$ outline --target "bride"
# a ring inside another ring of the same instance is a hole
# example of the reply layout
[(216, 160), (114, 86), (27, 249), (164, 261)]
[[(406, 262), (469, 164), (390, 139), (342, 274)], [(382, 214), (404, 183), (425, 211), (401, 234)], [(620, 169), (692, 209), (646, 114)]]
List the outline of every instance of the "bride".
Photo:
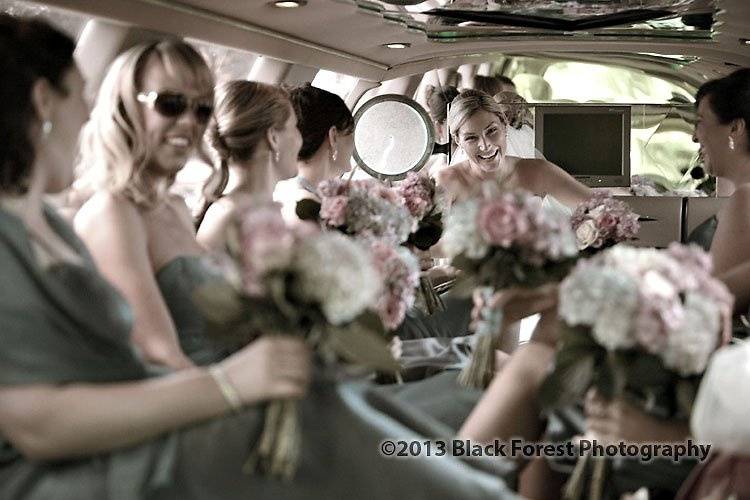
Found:
[(524, 189), (544, 198), (546, 207), (562, 210), (566, 207), (572, 209), (591, 195), (591, 191), (559, 167), (543, 159), (523, 159), (507, 155), (506, 120), (502, 107), (488, 94), (475, 90), (466, 90), (454, 99), (447, 118), (453, 139), (466, 154), (466, 159), (443, 170), (437, 175), (437, 182), (444, 187), (453, 200), (466, 199), (483, 181), (496, 180), (508, 189)]

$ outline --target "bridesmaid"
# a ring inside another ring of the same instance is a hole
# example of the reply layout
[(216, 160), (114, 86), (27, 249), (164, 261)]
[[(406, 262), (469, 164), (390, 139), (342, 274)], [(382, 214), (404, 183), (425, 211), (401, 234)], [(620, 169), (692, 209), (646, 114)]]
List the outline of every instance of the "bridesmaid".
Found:
[(117, 58), (105, 77), (89, 122), (82, 133), (81, 167), (85, 182), (96, 191), (75, 217), (75, 228), (89, 247), (98, 266), (107, 279), (115, 285), (133, 307), (135, 319), (132, 339), (148, 363), (170, 369), (183, 369), (195, 363), (206, 364), (225, 356), (231, 349), (205, 337), (205, 321), (192, 302), (193, 290), (208, 281), (219, 279), (205, 263), (205, 250), (197, 241), (192, 217), (183, 199), (169, 192), (175, 177), (191, 156), (202, 151), (202, 138), (213, 112), (213, 77), (203, 58), (189, 45), (181, 41), (170, 40), (135, 46)]
[(226, 227), (242, 206), (270, 203), (274, 187), (278, 181), (293, 177), (296, 171), (298, 154), (303, 142), (298, 126), (297, 116), (287, 93), (283, 90), (273, 86), (257, 82), (237, 80), (220, 86), (217, 91), (215, 120), (209, 131), (209, 140), (221, 160), (221, 174), (231, 182), (225, 190), (226, 182), (218, 182), (222, 192), (216, 192), (218, 200), (207, 208), (198, 232), (198, 241), (210, 250), (222, 250), (225, 245)]
[(342, 99), (338, 95), (308, 84), (290, 90), (289, 94), (298, 119), (297, 125), (303, 138), (297, 161), (297, 177), (277, 184), (273, 199), (283, 205), (282, 211), (286, 220), (293, 221), (297, 219), (295, 210), (297, 201), (304, 198), (320, 201), (317, 191), (318, 184), (325, 180), (337, 178), (349, 171), (354, 147), (354, 121), (351, 113)]

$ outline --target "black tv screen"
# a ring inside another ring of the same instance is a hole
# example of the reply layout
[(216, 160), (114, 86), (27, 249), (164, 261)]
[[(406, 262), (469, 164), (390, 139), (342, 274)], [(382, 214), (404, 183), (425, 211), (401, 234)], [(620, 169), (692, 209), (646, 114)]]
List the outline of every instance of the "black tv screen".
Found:
[(536, 145), (548, 161), (556, 164), (581, 181), (592, 186), (628, 186), (630, 166), (629, 162), (630, 148), (630, 111), (628, 106), (569, 106), (537, 106), (536, 111)]

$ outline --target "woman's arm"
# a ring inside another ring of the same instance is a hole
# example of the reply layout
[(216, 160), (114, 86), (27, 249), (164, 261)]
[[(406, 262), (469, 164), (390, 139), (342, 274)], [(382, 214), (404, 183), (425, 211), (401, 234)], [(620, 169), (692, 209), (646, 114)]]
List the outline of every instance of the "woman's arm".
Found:
[(734, 313), (747, 313), (750, 306), (750, 261), (746, 261), (724, 272), (717, 276), (729, 289), (735, 298), (734, 307)]
[(87, 245), (100, 271), (125, 297), (133, 309), (135, 320), (132, 336), (133, 341), (139, 348), (147, 361), (177, 369), (188, 367), (193, 364), (180, 349), (176, 330), (167, 306), (159, 290), (149, 256), (146, 228), (136, 208), (128, 201), (109, 194), (102, 193), (95, 196), (81, 208), (75, 219), (75, 229)]
[(522, 185), (536, 194), (549, 194), (565, 205), (573, 209), (582, 202), (591, 197), (592, 193), (591, 189), (577, 181), (560, 167), (546, 160), (534, 159), (518, 160), (517, 171)]
[(750, 186), (744, 185), (737, 189), (722, 208), (718, 215), (718, 223), (715, 235), (710, 250), (714, 267), (714, 275), (719, 276), (742, 263), (750, 260)]
[(681, 442), (686, 440), (690, 434), (688, 422), (654, 417), (635, 407), (620, 397), (610, 401), (606, 401), (593, 389), (587, 393), (585, 401), (586, 423), (586, 435), (592, 435), (606, 443), (633, 442)]
[[(135, 444), (167, 432), (227, 413), (230, 408), (216, 382), (205, 368), (194, 367), (157, 378), (129, 383), (10, 386), (0, 387), (0, 433), (27, 457), (34, 460), (50, 460), (85, 456)], [(281, 337), (260, 339), (219, 364), (244, 405), (253, 404), (263, 400), (302, 397), (309, 379), (310, 363), (309, 349), (301, 340)]]

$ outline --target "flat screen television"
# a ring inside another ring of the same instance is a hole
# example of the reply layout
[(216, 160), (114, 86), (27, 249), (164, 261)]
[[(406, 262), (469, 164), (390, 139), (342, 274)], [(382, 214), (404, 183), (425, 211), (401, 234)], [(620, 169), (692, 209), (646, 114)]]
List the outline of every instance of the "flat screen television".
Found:
[(630, 185), (630, 157), (631, 111), (629, 105), (536, 105), (535, 110), (535, 146), (547, 160), (561, 167), (579, 181), (591, 187), (618, 187)]

